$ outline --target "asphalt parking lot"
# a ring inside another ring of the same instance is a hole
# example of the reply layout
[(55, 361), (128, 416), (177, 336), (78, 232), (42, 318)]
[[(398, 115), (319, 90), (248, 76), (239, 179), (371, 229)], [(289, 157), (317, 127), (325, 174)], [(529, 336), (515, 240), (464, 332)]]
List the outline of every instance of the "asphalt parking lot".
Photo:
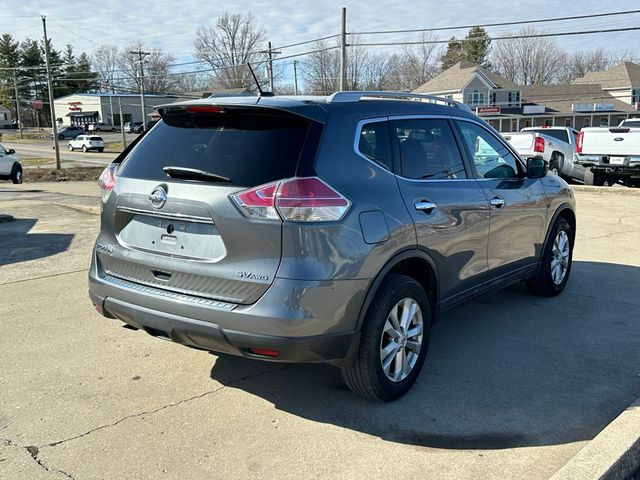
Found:
[(485, 296), (445, 314), (434, 328), (426, 366), (411, 393), (391, 404), (377, 404), (355, 396), (342, 384), (338, 370), (322, 365), (275, 365), (196, 351), (128, 329), (95, 313), (87, 295), (86, 269), (98, 225), (97, 189), (94, 184), (0, 186), (0, 211), (17, 219), (0, 227), (0, 479), (275, 478), (383, 478), (410, 479), (547, 478), (554, 474), (640, 395), (640, 299), (640, 191), (613, 187), (609, 192), (577, 188), (578, 230), (572, 275), (564, 295), (550, 299), (533, 297), (520, 284)]

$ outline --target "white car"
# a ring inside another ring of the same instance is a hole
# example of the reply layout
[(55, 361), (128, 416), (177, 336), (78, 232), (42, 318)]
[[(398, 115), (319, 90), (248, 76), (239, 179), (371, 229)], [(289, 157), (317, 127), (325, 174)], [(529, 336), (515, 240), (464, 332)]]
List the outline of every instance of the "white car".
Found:
[(99, 123), (92, 124), (88, 126), (88, 130), (91, 131), (99, 132), (104, 131), (114, 132), (117, 130), (115, 126), (105, 123), (101, 122), (97, 122)]
[(80, 149), (84, 152), (95, 150), (99, 152), (103, 152), (105, 146), (104, 141), (101, 137), (93, 135), (80, 135), (68, 143), (68, 147), (70, 151), (74, 151), (76, 149)]
[(0, 144), (0, 179), (6, 179), (10, 180), (15, 184), (21, 184), (23, 180), (22, 169), (13, 149), (6, 149)]

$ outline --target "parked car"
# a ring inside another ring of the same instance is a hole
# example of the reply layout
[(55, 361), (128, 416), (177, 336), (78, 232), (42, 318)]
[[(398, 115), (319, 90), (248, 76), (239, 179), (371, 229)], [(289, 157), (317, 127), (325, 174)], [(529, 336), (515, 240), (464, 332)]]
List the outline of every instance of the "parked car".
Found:
[(7, 180), (11, 180), (13, 184), (21, 184), (23, 181), (23, 176), (22, 167), (19, 161), (15, 155), (15, 150), (11, 149), (6, 149), (0, 143), (0, 179)]
[(70, 151), (74, 151), (76, 149), (80, 149), (84, 152), (94, 150), (99, 152), (103, 152), (105, 146), (104, 141), (101, 137), (93, 135), (80, 135), (68, 143), (68, 147)]
[(578, 151), (578, 162), (588, 170), (585, 178), (585, 183), (591, 185), (612, 185), (618, 183), (632, 187), (640, 187), (640, 125), (636, 119), (624, 120), (618, 127), (593, 127), (583, 128), (579, 134), (577, 141)]
[(424, 95), (393, 92), (340, 92), (324, 98), (292, 97), (212, 98), (159, 106), (162, 119), (133, 149), (120, 155), (100, 176), (102, 214), (89, 275), (89, 295), (98, 312), (156, 336), (194, 347), (251, 358), (279, 362), (325, 362), (340, 367), (347, 385), (357, 393), (383, 402), (403, 395), (414, 383), (425, 361), (432, 323), (438, 314), (479, 294), (522, 280), (536, 294), (552, 296), (563, 292), (569, 278), (575, 234), (574, 194), (562, 178), (548, 174), (545, 162), (537, 156), (523, 161), (501, 136), (460, 102)]
[(129, 122), (124, 125), (126, 134), (127, 133), (140, 133), (135, 131), (142, 126), (142, 122)]
[[(142, 122), (138, 123), (132, 127), (132, 133), (136, 133), (139, 134), (143, 132), (144, 130)], [(157, 122), (157, 120), (153, 120), (151, 121), (147, 121), (146, 124), (146, 130), (148, 130), (152, 128)]]
[(88, 125), (88, 131), (102, 132), (100, 131), (114, 132), (117, 130), (116, 126), (110, 124), (99, 122), (97, 123)]
[[(76, 126), (72, 125), (72, 126), (63, 127), (58, 130), (58, 139), (60, 140), (69, 139), (73, 139), (80, 135), (84, 134), (86, 132), (80, 127)], [(53, 134), (51, 134), (50, 137), (53, 138)]]
[(576, 142), (578, 131), (569, 127), (527, 127), (516, 133), (503, 133), (502, 135), (517, 151), (524, 158), (536, 155), (542, 156), (549, 164), (549, 171), (569, 181), (574, 180), (584, 183), (585, 168), (576, 162)]

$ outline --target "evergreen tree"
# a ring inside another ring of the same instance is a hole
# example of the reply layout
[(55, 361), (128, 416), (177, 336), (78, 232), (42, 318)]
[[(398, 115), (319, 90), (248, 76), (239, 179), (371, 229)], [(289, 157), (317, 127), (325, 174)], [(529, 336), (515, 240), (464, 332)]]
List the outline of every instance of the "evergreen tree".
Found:
[(13, 69), (19, 66), (20, 57), (18, 48), (20, 44), (9, 34), (5, 33), (0, 38), (0, 103), (14, 111), (14, 119), (15, 117), (15, 95), (13, 85), (14, 75), (20, 75), (19, 71)]
[(463, 44), (454, 37), (452, 37), (449, 42), (446, 50), (444, 54), (440, 57), (441, 63), (441, 69), (445, 70), (449, 68), (464, 59), (463, 56)]
[(491, 66), (487, 59), (490, 49), (491, 39), (485, 29), (481, 27), (472, 27), (469, 31), (463, 42), (463, 55), (464, 59), (475, 64), (480, 65), (485, 68), (490, 68)]

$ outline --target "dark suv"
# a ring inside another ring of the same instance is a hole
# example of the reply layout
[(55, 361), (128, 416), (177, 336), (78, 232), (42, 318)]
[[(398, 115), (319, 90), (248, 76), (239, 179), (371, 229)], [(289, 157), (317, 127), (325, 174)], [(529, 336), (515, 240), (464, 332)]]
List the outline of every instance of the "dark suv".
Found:
[(328, 97), (253, 97), (204, 99), (159, 107), (162, 121), (138, 138), (101, 176), (102, 218), (89, 276), (90, 297), (99, 312), (153, 335), (194, 347), (257, 359), (284, 362), (328, 362), (341, 368), (349, 388), (368, 397), (388, 402), (408, 391), (425, 361), (431, 326), (438, 313), (489, 290), (524, 280), (533, 292), (549, 296), (562, 292), (569, 278), (575, 232), (574, 196), (568, 185), (557, 176), (547, 174), (542, 158), (521, 159), (495, 131), (458, 102), (421, 95), (379, 92), (341, 92)]

